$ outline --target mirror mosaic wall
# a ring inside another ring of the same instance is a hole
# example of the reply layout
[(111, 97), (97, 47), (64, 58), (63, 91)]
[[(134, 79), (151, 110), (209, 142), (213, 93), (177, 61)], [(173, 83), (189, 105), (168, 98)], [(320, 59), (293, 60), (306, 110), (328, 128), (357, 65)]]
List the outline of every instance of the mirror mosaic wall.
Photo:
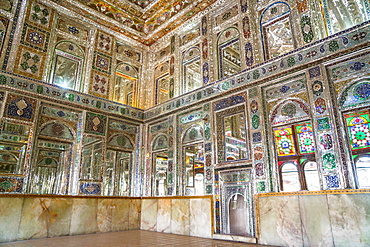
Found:
[[(158, 40), (135, 40), (122, 34), (120, 30), (109, 29), (106, 22), (97, 23), (93, 20), (54, 6), (59, 2), (33, 1), (18, 1), (6, 1), (11, 7), (0, 6), (0, 62), (2, 69), (0, 76), (0, 193), (143, 197), (198, 196), (212, 195), (214, 200), (214, 233), (250, 237), (257, 237), (256, 214), (253, 201), (256, 194), (274, 192), (293, 193), (343, 189), (370, 189), (369, 164), (370, 139), (368, 135), (370, 98), (369, 49), (368, 45), (370, 10), (366, 1), (310, 1), (232, 1), (228, 3), (217, 1), (205, 11), (171, 32), (158, 34)], [(75, 14), (82, 18), (72, 18)]]

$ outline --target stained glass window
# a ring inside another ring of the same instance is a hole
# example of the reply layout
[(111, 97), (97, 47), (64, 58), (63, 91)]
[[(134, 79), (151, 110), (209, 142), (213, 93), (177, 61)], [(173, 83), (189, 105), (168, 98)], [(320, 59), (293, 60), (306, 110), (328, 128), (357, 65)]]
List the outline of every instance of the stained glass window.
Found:
[(363, 112), (361, 112), (354, 114), (345, 114), (346, 122), (348, 127), (348, 131), (350, 140), (350, 146), (352, 150), (356, 150), (368, 148), (370, 147), (370, 141), (369, 122), (370, 120), (369, 115), (367, 111)]
[(315, 143), (313, 134), (312, 129), (312, 125), (309, 123), (303, 123), (305, 124), (296, 125), (296, 134), (297, 132), (299, 150), (300, 154), (305, 154), (314, 153), (315, 151)]
[(287, 156), (294, 155), (296, 154), (294, 141), (293, 139), (293, 135), (292, 128), (290, 127), (285, 127), (283, 128), (276, 128), (274, 131), (276, 142), (276, 147), (278, 154), (278, 156)]
[(319, 190), (320, 188), (319, 172), (315, 160), (315, 154), (316, 148), (312, 125), (309, 121), (297, 124), (276, 128), (274, 129), (275, 143), (278, 157), (278, 164), (280, 179), (281, 191), (312, 190)]

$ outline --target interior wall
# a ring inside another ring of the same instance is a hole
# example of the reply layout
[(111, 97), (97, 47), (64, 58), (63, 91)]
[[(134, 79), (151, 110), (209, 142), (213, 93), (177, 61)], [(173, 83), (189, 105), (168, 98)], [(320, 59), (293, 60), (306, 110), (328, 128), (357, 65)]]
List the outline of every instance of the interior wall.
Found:
[(337, 191), (331, 191), (287, 193), (278, 193), (260, 194), (256, 196), (257, 206), (257, 216), (259, 223), (259, 243), (263, 244), (281, 246), (368, 246), (370, 243), (370, 238), (369, 234), (370, 228), (370, 197), (369, 190), (358, 191), (350, 190), (339, 190)]
[(175, 197), (159, 198), (101, 197), (43, 196), (10, 196), (2, 195), (0, 199), (0, 242), (6, 242), (51, 237), (133, 230), (138, 229), (208, 238), (212, 238), (212, 196), (191, 198)]

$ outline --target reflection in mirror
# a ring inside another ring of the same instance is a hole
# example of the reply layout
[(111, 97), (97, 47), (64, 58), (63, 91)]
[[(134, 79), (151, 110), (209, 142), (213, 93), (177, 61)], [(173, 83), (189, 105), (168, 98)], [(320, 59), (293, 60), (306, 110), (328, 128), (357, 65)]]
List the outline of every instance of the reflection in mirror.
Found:
[(221, 44), (219, 47), (220, 61), (220, 79), (222, 79), (228, 77), (237, 73), (241, 71), (241, 64), (240, 49), (239, 38), (238, 38), (234, 40), (225, 44)]
[(54, 74), (54, 79), (53, 84), (60, 86), (64, 88), (73, 89), (75, 89), (75, 84), (77, 79), (78, 71), (78, 62), (57, 54), (56, 59), (56, 66)]
[(247, 158), (246, 132), (245, 117), (243, 113), (239, 113), (231, 116), (224, 117), (225, 148), (225, 152), (226, 161), (238, 160)]
[(136, 90), (137, 84), (138, 74), (136, 69), (130, 65), (125, 63), (123, 63), (118, 66), (117, 67), (116, 72), (114, 89), (113, 94), (113, 101), (114, 101), (136, 107)]
[(103, 155), (103, 143), (102, 139), (94, 137), (91, 137), (85, 136), (83, 142), (82, 161), (81, 170), (81, 174), (80, 178), (83, 180), (101, 180), (102, 159)]
[(185, 164), (185, 186), (186, 192), (185, 190), (186, 195), (202, 195), (204, 192), (204, 154), (203, 143), (199, 143), (195, 144), (184, 146)]
[(65, 169), (70, 159), (71, 151), (71, 144), (67, 143), (62, 143), (58, 141), (52, 141), (39, 139), (37, 147), (37, 162), (35, 174), (32, 183), (32, 193), (41, 194), (64, 194), (65, 188), (62, 183), (66, 175)]
[(163, 196), (168, 194), (167, 188), (168, 176), (168, 158), (167, 151), (163, 151), (161, 152), (157, 152), (153, 154), (154, 173), (153, 194), (155, 196)]
[(157, 94), (156, 103), (159, 104), (160, 104), (170, 99), (170, 93), (169, 95), (170, 87), (170, 81), (169, 76), (168, 74), (164, 76), (157, 79), (156, 80)]
[(201, 67), (200, 52), (199, 48), (195, 47), (190, 49), (184, 54), (184, 55), (182, 63), (183, 65), (183, 93), (189, 92), (198, 88), (202, 86), (203, 84), (201, 76)]
[(26, 153), (26, 145), (27, 145), (30, 127), (18, 124), (4, 122), (0, 124), (1, 127), (0, 132), (0, 174), (21, 174), (23, 169), (24, 160)]
[(134, 86), (136, 82), (136, 79), (131, 77), (126, 76), (117, 72), (116, 73), (116, 84), (115, 82), (113, 101), (133, 106), (133, 96)]
[(104, 195), (113, 196), (111, 195), (120, 196), (129, 196), (130, 180), (130, 172), (132, 157), (132, 153), (123, 151), (116, 150), (112, 150), (108, 149), (107, 151), (106, 160), (105, 183), (105, 188)]

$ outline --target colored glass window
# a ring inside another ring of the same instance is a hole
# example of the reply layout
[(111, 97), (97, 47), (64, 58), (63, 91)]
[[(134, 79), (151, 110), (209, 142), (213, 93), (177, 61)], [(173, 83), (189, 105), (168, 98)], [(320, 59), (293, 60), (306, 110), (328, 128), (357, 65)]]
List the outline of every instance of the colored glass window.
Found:
[(294, 155), (296, 154), (294, 142), (292, 132), (292, 128), (290, 127), (285, 127), (283, 128), (278, 128), (274, 130), (275, 137), (276, 141), (276, 146), (278, 154), (278, 156), (287, 156)]
[(315, 143), (313, 134), (312, 129), (312, 125), (308, 123), (303, 123), (305, 124), (296, 125), (296, 131), (298, 138), (298, 142), (299, 150), (300, 154), (307, 154), (314, 153), (315, 151)]
[(369, 124), (369, 120), (370, 120), (368, 112), (366, 111), (367, 112), (362, 112), (355, 114), (345, 114), (346, 122), (347, 123), (350, 140), (350, 145), (352, 150), (357, 150), (361, 149), (368, 148), (370, 147), (370, 139)]

